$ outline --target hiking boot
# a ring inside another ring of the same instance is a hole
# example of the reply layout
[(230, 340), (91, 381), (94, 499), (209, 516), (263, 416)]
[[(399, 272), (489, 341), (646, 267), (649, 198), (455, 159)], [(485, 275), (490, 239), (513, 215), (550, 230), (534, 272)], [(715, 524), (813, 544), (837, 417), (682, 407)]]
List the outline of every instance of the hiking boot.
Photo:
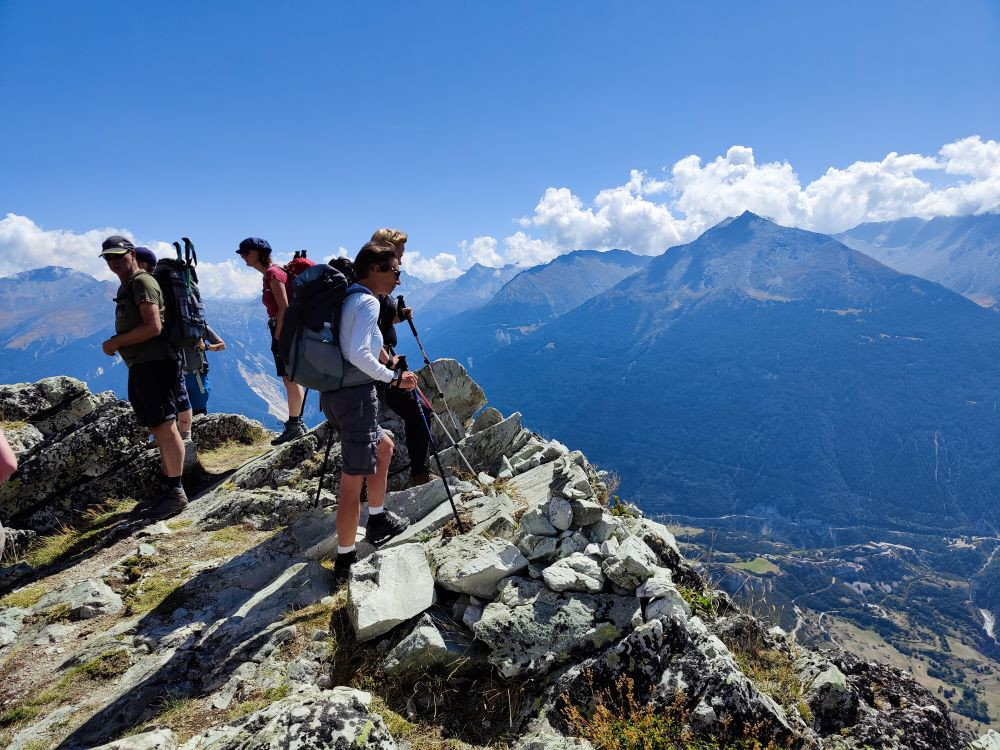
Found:
[(163, 519), (174, 515), (184, 510), (188, 504), (188, 500), (185, 492), (182, 487), (172, 488), (167, 487), (163, 492), (158, 501), (146, 513), (150, 518), (157, 519)]
[(304, 423), (300, 420), (290, 420), (285, 423), (284, 431), (276, 438), (271, 441), (271, 446), (277, 446), (304, 436), (307, 432)]
[(369, 516), (366, 529), (366, 540), (371, 544), (377, 546), (402, 533), (409, 525), (409, 520), (388, 511), (382, 513)]
[(334, 590), (338, 589), (349, 580), (351, 567), (357, 560), (357, 550), (346, 553), (338, 554), (335, 560), (333, 575), (333, 580)]

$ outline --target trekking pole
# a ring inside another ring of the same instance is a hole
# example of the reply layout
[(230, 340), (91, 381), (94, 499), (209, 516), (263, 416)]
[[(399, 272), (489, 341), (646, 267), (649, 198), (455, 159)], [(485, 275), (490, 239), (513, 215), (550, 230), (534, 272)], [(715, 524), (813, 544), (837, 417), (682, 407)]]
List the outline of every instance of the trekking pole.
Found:
[[(428, 435), (429, 443), (453, 512), (459, 532), (464, 534), (465, 531), (452, 495), (450, 487), (445, 476), (439, 453), (437, 449), (436, 442), (431, 431), (429, 422), (426, 417), (421, 397), (417, 389), (414, 389), (413, 396)], [(397, 366), (404, 371), (406, 370), (405, 364), (405, 357), (400, 357)]]
[(329, 456), (331, 451), (334, 429), (331, 423), (327, 420), (328, 437), (327, 444), (323, 461), (315, 498), (313, 505), (316, 508), (320, 507), (320, 498), (321, 490), (326, 471)]
[[(426, 365), (430, 373), (435, 386), (450, 417), (459, 438), (463, 438), (463, 431), (456, 418), (454, 413), (447, 402), (444, 392), (439, 383), (433, 370), (431, 362), (423, 346), (411, 316), (407, 316), (407, 321), (422, 355), (424, 364)], [(404, 297), (401, 294), (398, 298), (398, 307), (400, 310), (405, 307)]]
[[(459, 443), (451, 434), (438, 415), (431, 409), (429, 409), (430, 413), (439, 427), (449, 439), (468, 470), (473, 477), (477, 476), (477, 472), (473, 468), (471, 464), (460, 448)], [(415, 391), (427, 404), (431, 403), (418, 387)]]

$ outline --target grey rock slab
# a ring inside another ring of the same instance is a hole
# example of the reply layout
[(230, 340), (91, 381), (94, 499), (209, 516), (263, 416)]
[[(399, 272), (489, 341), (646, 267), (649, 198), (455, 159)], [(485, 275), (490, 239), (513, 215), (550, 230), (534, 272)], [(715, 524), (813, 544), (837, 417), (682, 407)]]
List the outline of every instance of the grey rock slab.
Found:
[(470, 433), (476, 433), (500, 423), (503, 419), (503, 414), (493, 407), (487, 407), (475, 418), (469, 431)]
[(554, 467), (552, 463), (546, 463), (516, 476), (510, 480), (510, 484), (522, 505), (530, 510), (549, 501), (554, 477)]
[(26, 422), (24, 425), (14, 428), (9, 427), (5, 429), (5, 436), (10, 446), (16, 457), (20, 460), (35, 446), (43, 441), (44, 437), (40, 430), (34, 425)]
[(538, 536), (530, 534), (523, 534), (518, 539), (516, 543), (518, 548), (525, 556), (529, 562), (542, 562), (552, 560), (556, 555), (559, 542), (556, 538), (548, 536)]
[(859, 696), (851, 686), (845, 674), (834, 664), (817, 654), (804, 651), (795, 661), (795, 668), (802, 683), (804, 698), (810, 709), (814, 728), (825, 734), (835, 732), (856, 722), (860, 705)]
[(528, 562), (517, 547), (506, 540), (464, 535), (447, 538), (429, 552), (437, 584), (446, 590), (484, 597), (492, 597), (496, 594), (499, 582), (503, 579), (526, 570)]
[(326, 690), (313, 687), (305, 688), (248, 716), (237, 724), (213, 728), (192, 738), (180, 746), (180, 750), (275, 750), (279, 748), (291, 750), (329, 750), (333, 748), (350, 748), (354, 750), (395, 750), (396, 745), (380, 715), (371, 711), (371, 695), (344, 686)]
[(548, 518), (551, 524), (558, 530), (563, 531), (569, 529), (573, 524), (573, 513), (572, 506), (569, 501), (562, 497), (558, 496), (552, 496), (548, 503)]
[(38, 634), (33, 645), (46, 645), (58, 642), (64, 639), (76, 630), (73, 626), (56, 623), (45, 626)]
[(671, 591), (664, 591), (662, 587), (657, 589), (659, 595), (646, 605), (645, 617), (647, 621), (660, 618), (672, 618), (682, 623), (687, 621), (691, 614), (690, 606), (675, 588)]
[(470, 533), (481, 536), (498, 536), (509, 539), (514, 533), (516, 526), (514, 519), (514, 503), (508, 494), (502, 492), (494, 495), (488, 495), (469, 501), (474, 526)]
[(635, 590), (640, 584), (653, 575), (657, 567), (657, 560), (655, 555), (649, 547), (640, 539), (634, 536), (629, 536), (623, 541), (614, 555), (604, 560), (602, 567), (604, 574), (611, 582), (624, 589)]
[(150, 731), (116, 740), (92, 749), (93, 750), (177, 750), (177, 741), (173, 733), (170, 729), (163, 728)]
[(602, 590), (604, 583), (604, 577), (602, 573), (600, 563), (584, 554), (577, 552), (554, 563), (543, 570), (542, 577), (547, 587), (552, 590), (558, 592), (568, 591), (577, 592), (598, 593)]
[(626, 533), (620, 518), (604, 510), (600, 519), (588, 526), (584, 527), (583, 531), (593, 543), (600, 544), (613, 537), (624, 537)]
[(394, 676), (444, 667), (452, 671), (484, 664), (484, 660), (476, 657), (471, 640), (461, 632), (440, 628), (431, 617), (425, 614), (410, 633), (388, 653), (384, 662), (384, 670), (389, 676)]
[(506, 581), (495, 601), (487, 605), (480, 620), (474, 626), (475, 637), (487, 646), (490, 652), (489, 661), (506, 677), (531, 674), (543, 674), (580, 653), (588, 652), (613, 641), (629, 628), (642, 623), (639, 601), (631, 597), (552, 592), (541, 582), (528, 579), (512, 578)]
[(70, 584), (47, 594), (40, 599), (32, 610), (36, 612), (43, 612), (59, 605), (68, 605), (69, 617), (74, 620), (88, 619), (120, 611), (124, 607), (121, 597), (102, 581), (97, 579), (89, 579), (76, 584)]
[(399, 624), (423, 612), (436, 601), (433, 576), (423, 546), (418, 544), (407, 544), (397, 547), (381, 550), (354, 565), (351, 572), (348, 609), (351, 622), (359, 641), (369, 640), (387, 632)]
[(543, 505), (531, 509), (522, 515), (520, 522), (520, 527), (525, 534), (529, 534), (537, 536), (556, 536), (559, 532), (549, 519), (547, 508)]
[(645, 540), (648, 545), (655, 550), (660, 545), (671, 552), (673, 556), (680, 557), (680, 552), (674, 536), (664, 525), (646, 518), (640, 518), (627, 516), (622, 518), (622, 522), (630, 534)]
[(513, 743), (512, 750), (593, 750), (593, 746), (588, 740), (577, 737), (567, 737), (554, 729), (546, 716), (542, 716), (530, 723), (525, 734)]
[(648, 578), (636, 588), (636, 596), (643, 598), (657, 598), (671, 596), (678, 594), (678, 590), (674, 584), (671, 571), (667, 568), (657, 567), (654, 571), (652, 576)]
[[(501, 422), (468, 436), (458, 443), (462, 453), (477, 472), (481, 470), (492, 471), (499, 465), (500, 459), (512, 442), (521, 431), (521, 413), (515, 412)], [(443, 467), (468, 471), (453, 445), (439, 453)]]
[[(483, 391), (460, 363), (453, 359), (442, 358), (432, 362), (433, 377), (426, 366), (416, 372), (421, 385), (421, 389), (431, 402), (434, 410), (440, 417), (449, 430), (454, 430), (448, 408), (462, 426), (470, 421), (473, 415), (485, 406), (487, 400)], [(437, 389), (439, 385), (441, 389), (441, 395)]]
[(574, 532), (560, 539), (557, 554), (558, 558), (564, 558), (576, 553), (582, 552), (588, 547), (588, 540), (584, 535), (578, 532)]
[[(578, 498), (569, 500), (572, 508), (574, 526), (581, 527), (589, 526), (601, 520), (605, 511), (604, 507), (592, 499)], [(578, 490), (572, 490), (573, 493), (578, 493), (583, 494)]]

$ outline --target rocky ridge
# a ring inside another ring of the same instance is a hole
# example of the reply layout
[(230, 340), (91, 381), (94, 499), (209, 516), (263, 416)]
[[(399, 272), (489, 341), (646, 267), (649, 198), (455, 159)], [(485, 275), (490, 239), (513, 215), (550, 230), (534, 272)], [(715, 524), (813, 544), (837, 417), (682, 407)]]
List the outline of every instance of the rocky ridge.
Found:
[[(442, 451), (464, 532), (459, 532), (443, 481), (389, 493), (387, 505), (412, 521), (408, 531), (377, 549), (359, 542), (360, 560), (347, 587), (331, 594), (339, 452), (333, 447), (322, 492), (316, 492), (328, 430), (324, 426), (223, 473), (205, 470), (204, 457), (234, 442), (253, 443), (262, 427), (235, 415), (212, 415), (197, 421), (186, 482), (195, 498), (184, 514), (150, 526), (133, 509), (156, 480), (156, 457), (125, 404), (67, 377), (0, 387), (0, 405), (22, 466), (12, 483), (0, 487), (0, 515), (15, 551), (0, 571), (0, 738), (11, 748), (392, 748), (446, 740), (473, 745), (504, 744), (521, 748), (632, 749), (626, 734), (608, 729), (634, 726), (664, 738), (662, 747), (802, 748), (951, 750), (969, 746), (940, 701), (898, 670), (843, 653), (808, 651), (738, 608), (726, 594), (707, 588), (696, 567), (682, 557), (670, 531), (629, 504), (609, 502), (607, 487), (583, 454), (525, 429), (519, 415), (484, 409), (486, 396), (457, 363), (442, 359), (434, 369), (466, 433), (460, 448)], [(47, 558), (38, 552), (65, 536), (66, 543)], [(407, 465), (400, 440), (393, 468)], [(385, 426), (399, 437), (403, 425), (389, 418)]]

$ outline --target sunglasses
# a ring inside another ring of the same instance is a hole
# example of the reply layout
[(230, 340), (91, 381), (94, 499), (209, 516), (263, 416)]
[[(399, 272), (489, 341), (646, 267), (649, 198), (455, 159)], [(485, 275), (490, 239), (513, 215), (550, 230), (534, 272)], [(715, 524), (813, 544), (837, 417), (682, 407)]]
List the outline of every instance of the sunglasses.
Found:
[(383, 268), (380, 267), (379, 270), (382, 272), (389, 272), (389, 271), (393, 272), (396, 279), (398, 280), (401, 275), (401, 269)]

